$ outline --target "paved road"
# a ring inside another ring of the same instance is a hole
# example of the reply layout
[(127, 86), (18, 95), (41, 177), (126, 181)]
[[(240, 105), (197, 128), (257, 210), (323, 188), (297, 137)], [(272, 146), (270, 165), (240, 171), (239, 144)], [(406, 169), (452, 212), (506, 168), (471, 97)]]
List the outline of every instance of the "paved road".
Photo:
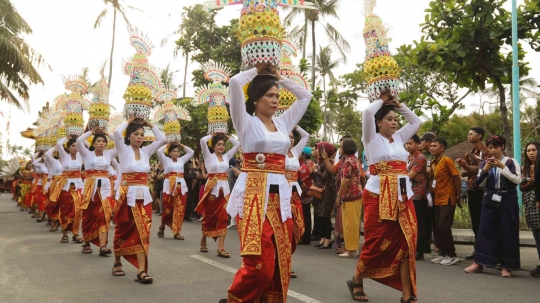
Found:
[[(173, 240), (169, 229), (165, 239), (156, 238), (160, 217), (154, 215), (150, 253), (150, 273), (156, 281), (151, 285), (142, 285), (133, 281), (137, 270), (124, 260), (125, 277), (113, 277), (111, 273), (113, 257), (99, 257), (95, 247), (92, 255), (81, 254), (81, 246), (76, 244), (60, 244), (61, 232), (50, 233), (44, 223), (37, 223), (25, 212), (19, 212), (8, 195), (0, 195), (0, 302), (183, 302), (205, 302), (214, 303), (225, 296), (234, 275), (227, 270), (239, 268), (241, 261), (238, 252), (239, 243), (236, 231), (229, 231), (225, 247), (233, 254), (231, 259), (218, 258), (214, 252), (217, 248), (216, 244), (210, 243), (210, 253), (199, 253), (200, 222), (185, 222), (181, 233), (186, 237), (185, 241)], [(462, 272), (469, 262), (465, 261), (453, 266), (447, 267), (424, 261), (418, 263), (418, 285), (420, 302), (528, 302), (537, 302), (540, 294), (540, 279), (531, 277), (526, 271), (515, 273), (515, 277), (510, 279), (501, 278), (497, 270), (487, 270), (486, 274), (469, 275)], [(332, 250), (319, 250), (310, 246), (300, 246), (293, 258), (293, 268), (300, 277), (292, 280), (290, 288), (295, 292), (296, 299), (290, 296), (288, 302), (352, 302), (344, 282), (354, 274), (356, 260), (338, 258)], [(399, 302), (400, 292), (366, 279), (365, 286), (371, 302)], [(535, 248), (528, 247), (521, 249), (524, 269), (532, 269), (538, 261)], [(471, 251), (471, 246), (458, 246), (458, 255), (462, 257)]]

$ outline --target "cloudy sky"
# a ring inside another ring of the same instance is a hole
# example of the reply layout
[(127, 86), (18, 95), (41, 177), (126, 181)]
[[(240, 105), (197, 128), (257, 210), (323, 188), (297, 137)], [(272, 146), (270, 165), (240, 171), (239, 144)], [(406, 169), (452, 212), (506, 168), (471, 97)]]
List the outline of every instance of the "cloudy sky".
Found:
[[(37, 117), (37, 113), (48, 100), (52, 104), (53, 98), (66, 92), (61, 77), (80, 73), (83, 67), (89, 67), (91, 80), (96, 82), (99, 78), (99, 70), (104, 61), (109, 59), (112, 34), (112, 11), (107, 15), (99, 28), (93, 28), (96, 18), (105, 7), (102, 0), (12, 0), (13, 5), (33, 29), (33, 34), (26, 37), (26, 41), (44, 57), (52, 70), (43, 67), (39, 70), (46, 84), (32, 86), (29, 113), (11, 108), (1, 101), (0, 110), (5, 116), (0, 118), (0, 128), (5, 130), (8, 117), (12, 117), (9, 132), (10, 143), (28, 147), (34, 142), (20, 137), (19, 132), (26, 129)], [(155, 46), (149, 59), (151, 64), (163, 68), (170, 64), (172, 70), (180, 70), (175, 79), (176, 84), (181, 84), (184, 59), (173, 57), (174, 37), (162, 48), (161, 41), (179, 27), (181, 8), (205, 1), (197, 0), (128, 0), (124, 2), (143, 11), (127, 10), (128, 17), (132, 24), (146, 33)], [(429, 6), (429, 0), (398, 1), (394, 0), (379, 0), (375, 11), (389, 27), (392, 39), (391, 48), (396, 48), (403, 44), (411, 44), (421, 36), (419, 24), (423, 22), (425, 14), (424, 10)], [(364, 53), (364, 44), (361, 34), (363, 27), (362, 0), (343, 0), (339, 10), (340, 20), (333, 19), (329, 20), (351, 44), (351, 52), (348, 57), (348, 63), (340, 66), (335, 74), (340, 75), (353, 71), (356, 64), (363, 61)], [(119, 112), (123, 107), (123, 94), (128, 82), (128, 76), (124, 75), (121, 69), (121, 60), (134, 54), (124, 22), (120, 19), (117, 23), (116, 39), (113, 66), (112, 86), (109, 101)], [(239, 17), (240, 6), (236, 5), (225, 8), (220, 12), (217, 21), (220, 25), (228, 23), (230, 19)], [(540, 53), (529, 52), (526, 58), (529, 62), (540, 62)], [(530, 76), (540, 79), (540, 67), (532, 65), (533, 69)], [(196, 64), (189, 64), (188, 80), (191, 79), (191, 71), (197, 68)], [(188, 85), (188, 95), (192, 94), (193, 88)], [(2, 131), (4, 144), (7, 138), (6, 133)], [(520, 5), (524, 0), (517, 0)], [(474, 103), (473, 98), (467, 102)]]

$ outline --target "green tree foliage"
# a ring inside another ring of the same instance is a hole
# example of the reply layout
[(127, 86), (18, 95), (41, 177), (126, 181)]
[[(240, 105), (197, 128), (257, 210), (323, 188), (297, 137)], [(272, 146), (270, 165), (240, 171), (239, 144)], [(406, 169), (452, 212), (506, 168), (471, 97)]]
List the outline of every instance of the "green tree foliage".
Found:
[(526, 39), (529, 43), (532, 48), (536, 51), (540, 51), (540, 0), (524, 0), (524, 5), (520, 7), (518, 15), (518, 35), (519, 39)]
[[(9, 0), (0, 0), (0, 99), (21, 109), (28, 109), (29, 91), (29, 84), (33, 84), (44, 83), (36, 68), (45, 62), (42, 56), (26, 43), (22, 36), (26, 34), (28, 35), (32, 33), (32, 29), (18, 12)], [(21, 96), (22, 100), (21, 102), (16, 95)]]
[[(504, 51), (509, 46), (511, 22), (511, 14), (503, 8), (505, 0), (481, 0), (477, 1), (431, 1), (422, 29), (424, 35), (419, 42), (415, 42), (417, 63), (424, 67), (448, 75), (460, 87), (468, 88), (474, 92), (485, 89), (488, 83), (496, 87), (499, 92), (499, 108), (502, 120), (503, 135), (508, 138), (508, 145), (507, 150), (512, 150), (511, 143), (512, 143), (505, 89), (504, 84), (511, 82), (512, 54)], [(524, 76), (528, 74), (529, 69), (523, 61), (524, 52), (519, 50), (520, 62), (520, 75)]]
[[(306, 45), (308, 32), (311, 32), (312, 48), (312, 61), (311, 65), (315, 66), (315, 59), (317, 55), (316, 30), (317, 24), (321, 25), (323, 30), (330, 41), (332, 46), (338, 49), (345, 63), (347, 60), (346, 53), (350, 52), (350, 45), (336, 28), (330, 23), (326, 19), (331, 17), (340, 20), (337, 11), (341, 0), (310, 0), (307, 2), (312, 2), (315, 8), (313, 9), (292, 8), (290, 13), (286, 16), (284, 21), (285, 27), (289, 27), (297, 17), (303, 17), (302, 23), (291, 31), (291, 36), (301, 42), (303, 53), (302, 59), (306, 59)], [(311, 76), (312, 82), (312, 90), (315, 91), (315, 70), (312, 70)]]

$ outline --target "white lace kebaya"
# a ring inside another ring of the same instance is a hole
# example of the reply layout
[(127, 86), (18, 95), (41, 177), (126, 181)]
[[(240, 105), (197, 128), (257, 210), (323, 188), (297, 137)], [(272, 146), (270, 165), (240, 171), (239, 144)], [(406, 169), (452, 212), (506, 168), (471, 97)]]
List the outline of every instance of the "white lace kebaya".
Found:
[[(75, 160), (73, 160), (70, 154), (64, 150), (64, 144), (69, 141), (67, 138), (63, 138), (57, 142), (57, 149), (59, 158), (62, 165), (62, 171), (81, 171), (82, 165), (83, 165), (83, 161), (82, 157), (78, 151)], [(82, 178), (71, 178), (67, 181), (62, 189), (64, 191), (69, 191), (70, 185), (73, 183), (75, 186), (75, 190), (83, 189), (83, 183)]]
[[(237, 132), (244, 153), (275, 153), (287, 157), (290, 145), (289, 134), (302, 118), (310, 103), (312, 95), (309, 91), (292, 81), (285, 79), (278, 83), (289, 90), (297, 97), (297, 101), (281, 116), (272, 118), (274, 124), (277, 128), (277, 132), (270, 132), (258, 117), (249, 115), (246, 111), (245, 99), (242, 87), (254, 79), (257, 75), (257, 68), (253, 69), (240, 73), (230, 79), (229, 85), (230, 97), (230, 112), (234, 127)], [(268, 202), (270, 185), (279, 185), (281, 214), (283, 222), (292, 217), (290, 202), (292, 194), (287, 180), (284, 174), (268, 173), (264, 206), (265, 215)], [(247, 173), (243, 172), (238, 177), (227, 206), (227, 211), (233, 218), (237, 215), (243, 218), (243, 210)]]
[[(309, 138), (309, 134), (306, 131), (297, 126), (296, 131), (300, 134), (301, 138), (297, 145), (291, 149), (293, 157), (289, 157), (288, 153), (287, 155), (285, 163), (285, 171), (293, 171), (298, 172), (300, 168), (300, 163), (298, 157), (303, 151), (304, 148), (308, 142)], [(299, 197), (303, 194), (300, 185), (297, 180), (289, 183), (291, 193), (295, 187)]]
[[(232, 148), (226, 153), (222, 155), (222, 161), (219, 161), (215, 153), (211, 153), (208, 146), (208, 141), (213, 137), (210, 135), (204, 137), (200, 140), (201, 148), (203, 154), (205, 167), (208, 174), (227, 173), (229, 168), (229, 160), (233, 158), (240, 146), (240, 142), (235, 139), (230, 136), (228, 140), (233, 144), (233, 148)], [(216, 184), (212, 190), (210, 194), (211, 194), (217, 197), (219, 194), (220, 189), (223, 190), (223, 194), (225, 197), (230, 193), (230, 189), (229, 184), (227, 180), (218, 180)]]
[[(157, 150), (159, 160), (163, 164), (164, 174), (168, 174), (172, 172), (179, 173), (184, 173), (184, 165), (194, 156), (194, 151), (190, 148), (184, 145), (184, 151), (187, 153), (183, 156), (178, 158), (175, 163), (170, 157), (165, 156), (165, 149), (167, 148), (167, 144)], [(176, 192), (177, 185), (180, 184), (181, 190), (182, 195), (185, 195), (188, 191), (185, 179), (178, 177), (176, 180), (176, 185), (174, 186), (173, 193)], [(164, 178), (163, 192), (170, 195), (171, 195), (170, 190), (169, 178)]]

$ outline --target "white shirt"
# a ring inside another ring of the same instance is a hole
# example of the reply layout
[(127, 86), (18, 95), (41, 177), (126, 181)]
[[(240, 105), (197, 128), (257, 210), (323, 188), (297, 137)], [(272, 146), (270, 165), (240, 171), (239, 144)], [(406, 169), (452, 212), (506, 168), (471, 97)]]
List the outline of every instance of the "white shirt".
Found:
[[(69, 141), (67, 138), (63, 138), (57, 142), (57, 149), (63, 171), (81, 171), (83, 163), (82, 157), (78, 151), (75, 160), (72, 159), (71, 155), (64, 150), (64, 144)], [(81, 178), (70, 178), (61, 190), (68, 191), (72, 182), (75, 186), (75, 190), (83, 189), (83, 182)]]
[[(117, 191), (119, 187), (121, 178), (121, 171), (120, 166), (116, 158), (113, 158), (111, 162), (112, 167), (114, 167), (115, 174), (113, 174), (117, 177), (114, 184), (114, 190)], [(109, 174), (111, 175), (111, 171)]]
[[(309, 135), (306, 131), (297, 126), (296, 131), (300, 134), (301, 138), (297, 145), (291, 149), (293, 157), (289, 157), (288, 153), (287, 155), (285, 163), (285, 171), (294, 171), (298, 172), (300, 168), (300, 163), (298, 157), (301, 154), (309, 139)], [(295, 181), (289, 183), (290, 190), (293, 191), (293, 188), (296, 188), (297, 193), (302, 196), (302, 191), (299, 184), (296, 179)]]
[[(104, 150), (102, 156), (97, 156), (94, 151), (89, 151), (85, 144), (86, 140), (93, 134), (89, 131), (80, 136), (76, 141), (79, 153), (82, 155), (84, 162), (86, 172), (87, 171), (91, 170), (108, 171), (110, 164), (111, 160), (115, 157), (117, 153), (116, 149)], [(101, 180), (101, 184), (100, 193), (102, 199), (105, 199), (111, 196), (111, 188), (110, 179), (107, 177), (98, 177), (94, 183), (94, 187), (92, 189), (91, 200), (93, 201), (95, 193), (96, 193), (98, 184), (98, 180)], [(83, 190), (83, 196), (84, 194), (84, 188)], [(87, 181), (85, 179), (85, 184)]]
[[(288, 135), (295, 127), (303, 116), (309, 105), (313, 94), (293, 81), (287, 79), (279, 81), (281, 85), (290, 91), (297, 97), (297, 101), (284, 113), (278, 117), (271, 118), (278, 131), (270, 132), (258, 117), (249, 115), (246, 110), (243, 86), (254, 79), (257, 75), (257, 68), (240, 73), (230, 79), (229, 85), (230, 97), (230, 112), (234, 127), (238, 134), (244, 153), (274, 153), (287, 156), (290, 144)], [(282, 221), (292, 218), (290, 204), (291, 192), (284, 174), (268, 173), (265, 200), (265, 214), (268, 200), (270, 185), (279, 185)], [(238, 177), (227, 206), (227, 211), (233, 218), (237, 215), (243, 218), (243, 207), (247, 173), (243, 172)]]
[[(230, 159), (233, 159), (240, 146), (240, 142), (232, 137), (228, 139), (234, 146), (226, 153), (222, 155), (222, 161), (219, 161), (215, 154), (210, 152), (207, 142), (213, 137), (211, 135), (207, 135), (200, 140), (201, 149), (203, 154), (205, 167), (208, 174), (227, 173), (229, 169), (229, 163)], [(230, 193), (230, 189), (229, 185), (228, 180), (218, 180), (217, 183), (212, 190), (211, 194), (215, 196), (219, 196), (219, 190), (222, 189), (225, 197)]]
[[(157, 150), (160, 147), (165, 143), (166, 139), (165, 135), (156, 127), (152, 128), (156, 140), (147, 146), (139, 149), (140, 160), (136, 160), (134, 151), (132, 147), (124, 143), (123, 131), (127, 129), (128, 123), (125, 122), (118, 126), (114, 133), (114, 140), (120, 161), (119, 165), (121, 173), (148, 173), (150, 170), (150, 158)], [(137, 196), (137, 192), (142, 193), (141, 199), (144, 199), (144, 205), (151, 203), (153, 201), (148, 186), (136, 185), (138, 186), (129, 186), (128, 192), (126, 195), (127, 204), (132, 207), (135, 207)], [(117, 170), (118, 174), (117, 180), (120, 185), (122, 177), (118, 170)], [(117, 201), (120, 197), (120, 191), (117, 191), (116, 197)]]
[[(36, 159), (35, 157), (39, 155), (40, 154), (36, 154), (32, 156), (31, 155), (32, 160), (32, 164), (34, 168), (34, 172), (37, 174), (48, 174), (48, 170), (46, 166), (42, 161), (43, 160), (42, 158)], [(38, 177), (38, 181), (37, 185), (43, 185), (42, 182), (42, 178), (40, 177)]]
[[(362, 124), (363, 130), (362, 141), (365, 148), (365, 153), (368, 160), (368, 165), (376, 164), (383, 161), (394, 161), (398, 160), (407, 163), (409, 154), (404, 147), (404, 142), (411, 138), (418, 130), (422, 122), (420, 118), (413, 113), (405, 104), (401, 104), (399, 111), (407, 120), (409, 123), (404, 126), (395, 133), (392, 137), (394, 142), (390, 143), (388, 139), (376, 132), (375, 121), (374, 116), (383, 104), (383, 100), (377, 100), (369, 105), (364, 111)], [(380, 194), (379, 175), (369, 177), (366, 185), (366, 189), (371, 192), (376, 194)], [(409, 199), (414, 195), (411, 185), (411, 181), (407, 175), (399, 175), (400, 178), (406, 178), (407, 193)], [(397, 195), (400, 202), (402, 199), (401, 195)], [(398, 190), (401, 190), (398, 182)]]
[(54, 176), (58, 176), (62, 175), (62, 166), (59, 160), (58, 160), (53, 157), (54, 151), (57, 150), (53, 147), (53, 148), (49, 149), (45, 154), (44, 162), (48, 169), (48, 181), (45, 190), (49, 191), (48, 190), (50, 186), (51, 180)]
[[(186, 153), (185, 155), (177, 159), (176, 163), (169, 157), (165, 155), (165, 150), (167, 146), (165, 144), (157, 151), (159, 159), (163, 166), (165, 175), (172, 172), (180, 173), (184, 173), (184, 165), (194, 156), (194, 151), (190, 148), (184, 145), (184, 150)], [(185, 179), (177, 177), (176, 182), (177, 182), (173, 190), (173, 196), (176, 191), (176, 186), (180, 183), (182, 196), (188, 192), (188, 188), (186, 184)], [(170, 185), (169, 178), (164, 178), (163, 192), (170, 195)]]

